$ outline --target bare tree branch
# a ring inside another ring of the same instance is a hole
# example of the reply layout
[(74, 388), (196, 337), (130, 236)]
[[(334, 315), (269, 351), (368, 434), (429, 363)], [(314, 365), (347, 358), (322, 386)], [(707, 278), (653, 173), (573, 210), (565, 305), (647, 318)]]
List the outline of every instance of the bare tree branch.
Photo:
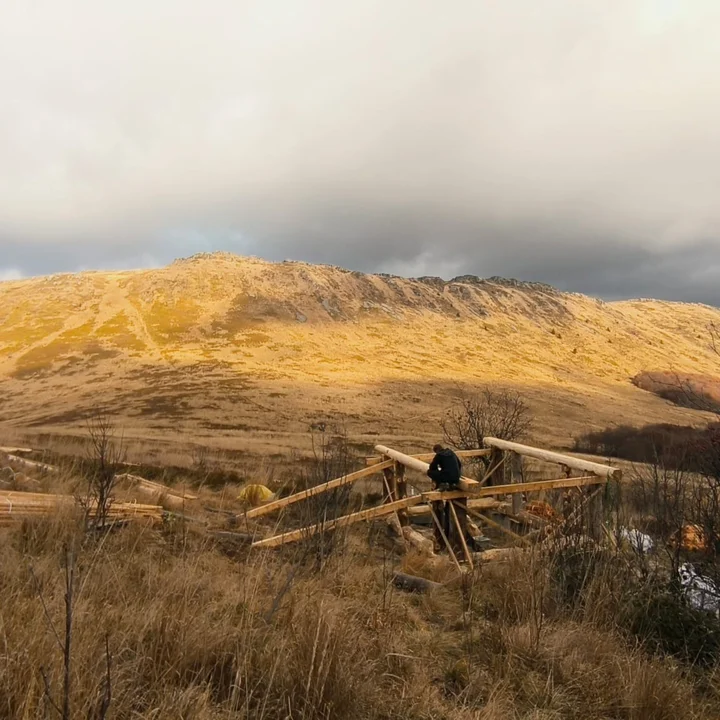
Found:
[(473, 449), (483, 447), (483, 438), (489, 436), (514, 441), (526, 435), (532, 426), (533, 418), (530, 409), (518, 393), (507, 389), (497, 390), (486, 388), (476, 395), (461, 395), (453, 406), (447, 412), (446, 418), (442, 421), (442, 427), (446, 441), (458, 449)]
[(73, 596), (75, 573), (74, 553), (69, 548), (66, 552), (65, 577), (66, 581), (65, 606), (66, 611), (65, 640), (63, 652), (64, 672), (63, 695), (63, 720), (70, 720), (71, 673), (71, 656), (72, 640), (73, 618)]
[(41, 602), (46, 620), (54, 636), (58, 646), (58, 648), (62, 650), (64, 646), (61, 640), (49, 613), (39, 581), (32, 566), (30, 566), (29, 570), (34, 582), (36, 591)]
[(40, 667), (40, 673), (43, 680), (44, 688), (44, 698), (58, 714), (62, 718), (62, 711), (53, 698), (49, 681), (45, 667)]
[(95, 505), (95, 528), (101, 528), (105, 527), (112, 500), (112, 495), (115, 485), (115, 479), (118, 467), (125, 459), (124, 439), (122, 435), (118, 438), (116, 434), (116, 428), (109, 415), (103, 409), (96, 409), (87, 422), (88, 440), (88, 455), (95, 465), (88, 479), (88, 486), (89, 494)]
[(103, 696), (98, 710), (96, 714), (97, 720), (105, 720), (111, 703), (112, 697), (111, 668), (112, 658), (109, 647), (109, 636), (106, 632), (105, 639), (106, 675), (103, 690)]

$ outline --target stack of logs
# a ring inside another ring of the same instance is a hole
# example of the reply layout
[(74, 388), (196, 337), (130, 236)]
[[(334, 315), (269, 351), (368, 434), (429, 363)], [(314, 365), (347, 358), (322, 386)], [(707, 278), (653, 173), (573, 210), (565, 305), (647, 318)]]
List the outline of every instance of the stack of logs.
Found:
[[(63, 495), (10, 491), (0, 491), (0, 524), (5, 524), (28, 518), (36, 518), (52, 515), (64, 509), (71, 510), (80, 506), (77, 499), (69, 495)], [(154, 522), (162, 522), (164, 509), (158, 505), (131, 503), (112, 503), (108, 509), (107, 518), (111, 521), (137, 519), (145, 519)], [(90, 518), (94, 518), (96, 511), (96, 506), (93, 502), (87, 507)]]

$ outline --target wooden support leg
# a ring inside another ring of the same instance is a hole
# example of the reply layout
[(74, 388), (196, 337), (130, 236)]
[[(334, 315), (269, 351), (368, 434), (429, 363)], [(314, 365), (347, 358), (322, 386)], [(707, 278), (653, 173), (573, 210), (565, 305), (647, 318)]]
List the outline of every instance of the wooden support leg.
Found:
[(471, 570), (473, 567), (472, 557), (469, 551), (466, 540), (465, 535), (466, 530), (461, 523), (456, 510), (456, 506), (455, 502), (451, 501), (448, 504), (454, 523), (456, 532), (467, 563)]
[(447, 503), (448, 522), (452, 519), (451, 530), (448, 534), (455, 549), (464, 552), (463, 543), (469, 536), (467, 526), (468, 526), (467, 515), (467, 498), (459, 498)]
[[(456, 556), (440, 521), (433, 507), (431, 509), (431, 513), (436, 527), (451, 557), (459, 572), (463, 573)], [(432, 504), (436, 506), (436, 503)]]
[(587, 502), (587, 519), (588, 531), (591, 538), (599, 543), (603, 538), (604, 504), (604, 486), (593, 491), (593, 487), (585, 490)]
[[(398, 462), (396, 462), (394, 468), (394, 472), (396, 484), (396, 490), (398, 499), (403, 499), (407, 497), (407, 483), (405, 477), (405, 466)], [(410, 522), (407, 511), (403, 510), (398, 512), (398, 515), (401, 526), (409, 526)]]
[(397, 500), (397, 489), (395, 473), (393, 468), (385, 468), (383, 471), (387, 496), (387, 502), (393, 502)]
[(439, 521), (434, 524), (435, 544), (436, 549), (442, 548), (444, 543), (443, 538), (444, 515), (445, 503), (442, 501), (436, 501), (431, 503), (430, 507), (433, 518), (442, 518), (443, 522), (441, 524)]
[(503, 478), (504, 452), (494, 447), (488, 459), (488, 469), (480, 484), (491, 486), (503, 484)]
[(480, 513), (470, 508), (466, 511), (481, 522), (491, 526), (506, 534), (514, 540), (521, 542), (524, 542), (524, 538), (517, 534), (483, 514)]
[[(512, 452), (510, 457), (511, 477), (511, 483), (523, 483), (523, 479), (522, 456), (515, 452)], [(518, 515), (522, 510), (524, 506), (523, 496), (520, 493), (512, 494), (512, 511), (514, 515)]]
[(452, 521), (449, 508), (449, 502), (445, 502), (443, 509), (442, 523), (445, 534), (448, 539), (452, 538), (451, 537), (452, 531)]

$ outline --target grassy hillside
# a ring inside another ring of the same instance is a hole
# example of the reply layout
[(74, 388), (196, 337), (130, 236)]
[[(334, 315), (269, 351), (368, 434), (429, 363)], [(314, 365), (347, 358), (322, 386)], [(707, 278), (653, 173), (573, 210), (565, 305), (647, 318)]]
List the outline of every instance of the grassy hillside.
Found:
[(541, 285), (464, 277), (448, 283), (436, 278), (410, 279), (355, 273), (333, 267), (263, 261), (218, 254), (197, 256), (158, 270), (116, 273), (83, 273), (0, 283), (0, 380), (4, 401), (0, 409), (0, 421), (13, 427), (72, 430), (81, 427), (86, 409), (99, 402), (109, 407), (132, 435), (164, 437), (187, 432), (219, 444), (230, 439), (261, 449), (295, 447), (310, 421), (319, 415), (345, 418), (354, 433), (370, 441), (378, 435), (401, 443), (431, 439), (452, 394), (486, 383), (503, 383), (522, 389), (543, 419), (537, 440), (566, 445), (577, 432), (618, 422), (693, 421), (696, 416), (632, 385), (631, 378), (644, 371), (717, 374), (719, 365), (708, 344), (707, 325), (720, 320), (720, 310), (711, 307), (654, 301), (604, 302)]

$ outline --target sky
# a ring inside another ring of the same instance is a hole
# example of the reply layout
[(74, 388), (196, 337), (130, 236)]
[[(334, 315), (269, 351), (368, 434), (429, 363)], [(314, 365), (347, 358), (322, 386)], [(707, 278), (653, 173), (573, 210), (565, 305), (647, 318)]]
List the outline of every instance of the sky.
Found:
[(268, 0), (4, 0), (0, 5), (0, 279), (78, 270), (159, 266), (198, 252), (225, 250), (277, 260), (292, 259), (415, 276), (498, 275), (536, 281), (607, 298), (652, 297), (720, 304), (720, 4), (713, 0)]

